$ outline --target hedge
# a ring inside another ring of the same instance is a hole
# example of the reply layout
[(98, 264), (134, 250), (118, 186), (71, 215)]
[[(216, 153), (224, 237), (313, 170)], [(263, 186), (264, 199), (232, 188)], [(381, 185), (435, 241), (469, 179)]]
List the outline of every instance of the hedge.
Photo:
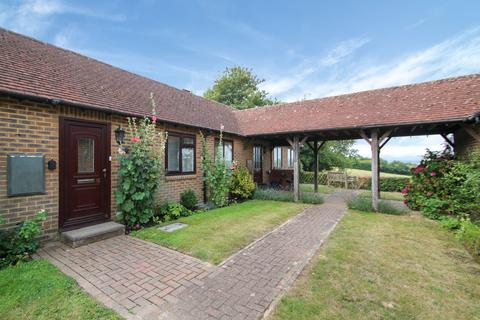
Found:
[[(380, 190), (386, 192), (401, 192), (408, 184), (410, 179), (408, 177), (404, 178), (394, 177), (380, 177)], [(300, 183), (312, 184), (314, 180), (314, 172), (303, 171), (305, 172), (300, 172)], [(357, 177), (357, 183), (360, 189), (371, 189), (371, 177)], [(318, 182), (322, 185), (326, 185), (327, 179), (327, 173), (318, 173)]]
[[(380, 191), (389, 192), (402, 192), (402, 191), (408, 184), (410, 180), (409, 178), (387, 177), (380, 177)], [(361, 185), (361, 189), (370, 189), (371, 187), (371, 178), (363, 178), (366, 182)]]

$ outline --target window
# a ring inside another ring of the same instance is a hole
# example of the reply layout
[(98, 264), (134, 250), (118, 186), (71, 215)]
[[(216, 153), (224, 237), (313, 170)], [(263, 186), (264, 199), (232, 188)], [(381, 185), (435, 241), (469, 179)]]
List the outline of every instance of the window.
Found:
[(77, 153), (78, 161), (77, 160), (78, 166), (78, 173), (94, 173), (94, 139), (89, 137), (80, 137), (78, 140), (78, 149)]
[(292, 148), (288, 148), (287, 161), (289, 169), (290, 167), (291, 169), (294, 165), (294, 157), (293, 150)]
[(190, 135), (186, 135), (174, 133), (168, 133), (168, 139), (166, 149), (166, 169), (168, 174), (184, 174), (195, 173), (195, 137)]
[[(223, 140), (223, 149), (222, 147), (223, 157), (225, 162), (227, 166), (228, 166), (232, 165), (233, 161), (233, 141), (229, 140)], [(215, 155), (216, 155), (218, 151), (218, 147), (219, 141), (218, 139), (215, 139)]]
[(276, 168), (281, 168), (282, 166), (282, 148), (280, 147), (275, 147), (273, 151), (273, 167)]
[(262, 163), (263, 151), (263, 147), (260, 145), (255, 145), (253, 149), (253, 168), (256, 170), (262, 170)]

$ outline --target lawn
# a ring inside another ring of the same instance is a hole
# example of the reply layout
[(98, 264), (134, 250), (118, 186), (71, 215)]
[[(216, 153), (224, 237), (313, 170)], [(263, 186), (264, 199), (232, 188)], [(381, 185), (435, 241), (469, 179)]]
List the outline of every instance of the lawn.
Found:
[[(318, 185), (318, 192), (321, 193), (330, 194), (334, 192), (334, 188), (328, 186), (322, 185)], [(300, 184), (300, 192), (314, 192), (314, 185), (312, 184)]]
[(132, 235), (183, 252), (214, 264), (218, 264), (229, 256), (290, 218), (302, 211), (307, 205), (294, 203), (259, 200), (252, 200), (246, 202), (193, 215), (179, 219), (178, 221), (188, 224), (188, 227), (169, 233), (158, 230), (158, 225), (148, 228), (133, 232)]
[[(404, 195), (400, 192), (389, 192), (381, 191), (380, 194), (380, 198), (386, 200), (390, 200), (403, 201), (404, 199)], [(361, 197), (371, 197), (371, 191), (365, 191), (360, 194)]]
[(436, 223), (417, 215), (401, 216), (362, 213), (350, 211), (335, 230), (311, 263), (304, 271), (294, 286), (281, 301), (271, 318), (276, 320), (283, 319), (444, 319), (480, 319), (480, 265), (474, 262), (471, 257), (450, 232), (443, 229)]
[(73, 279), (66, 276), (45, 260), (36, 260), (0, 270), (0, 319), (47, 319), (73, 319), (77, 320), (114, 319), (122, 319), (111, 310), (102, 306), (80, 289)]
[[(366, 170), (354, 169), (346, 169), (347, 173), (349, 176), (366, 177), (371, 177), (371, 171)], [(380, 177), (394, 177), (403, 178), (407, 178), (410, 177), (406, 175), (394, 174), (390, 173), (380, 172)]]

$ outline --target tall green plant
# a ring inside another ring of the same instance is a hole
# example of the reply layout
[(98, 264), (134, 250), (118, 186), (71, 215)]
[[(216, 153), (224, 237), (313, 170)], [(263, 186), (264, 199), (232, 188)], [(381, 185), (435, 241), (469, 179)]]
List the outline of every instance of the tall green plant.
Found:
[(200, 131), (202, 144), (202, 171), (207, 186), (208, 198), (216, 207), (222, 207), (228, 205), (228, 196), (231, 177), (231, 171), (225, 163), (223, 155), (223, 125), (222, 125), (219, 138), (219, 142), (217, 147), (216, 156), (213, 160), (209, 152), (205, 136)]
[(137, 228), (142, 224), (146, 223), (153, 217), (155, 202), (155, 193), (159, 185), (161, 176), (163, 172), (163, 164), (166, 136), (165, 132), (157, 132), (156, 128), (155, 103), (151, 94), (151, 101), (153, 109), (153, 115), (151, 118), (145, 117), (142, 119), (128, 118), (128, 135), (131, 136), (131, 145), (130, 152), (120, 156), (119, 181), (118, 187), (116, 193), (116, 201), (124, 222), (128, 229)]

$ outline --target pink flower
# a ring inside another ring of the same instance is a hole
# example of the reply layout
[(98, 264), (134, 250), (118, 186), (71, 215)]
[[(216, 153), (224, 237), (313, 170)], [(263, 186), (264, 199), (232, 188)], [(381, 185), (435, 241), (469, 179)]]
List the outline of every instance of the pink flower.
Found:
[(154, 114), (151, 118), (152, 122), (155, 123), (156, 123), (157, 119), (157, 118)]
[(404, 188), (402, 191), (403, 194), (407, 194), (409, 191), (409, 189), (408, 188)]
[(417, 174), (418, 174), (424, 171), (424, 167), (421, 165), (417, 166), (414, 170), (414, 173)]
[(225, 125), (221, 124), (220, 129), (222, 132), (224, 130), (224, 126)]
[(402, 202), (407, 205), (409, 203), (407, 202), (409, 201), (405, 200)]
[(133, 137), (131, 141), (135, 143), (140, 142), (141, 139), (138, 137), (134, 137), (134, 139)]
[(430, 174), (431, 177), (435, 177), (436, 176), (436, 172), (434, 171), (433, 170)]

